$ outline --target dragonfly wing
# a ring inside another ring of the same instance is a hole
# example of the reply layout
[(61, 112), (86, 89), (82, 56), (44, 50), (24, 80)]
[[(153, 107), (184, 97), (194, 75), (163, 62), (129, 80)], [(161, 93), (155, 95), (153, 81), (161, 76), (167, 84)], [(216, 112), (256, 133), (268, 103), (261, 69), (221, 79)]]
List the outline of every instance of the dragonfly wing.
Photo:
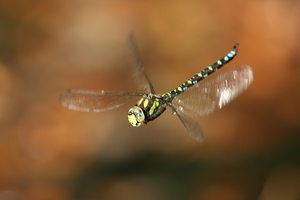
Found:
[(71, 110), (81, 111), (86, 112), (101, 112), (111, 110), (118, 108), (123, 105), (128, 101), (134, 99), (140, 98), (144, 94), (126, 92), (120, 91), (122, 92), (114, 92), (99, 90), (72, 89), (68, 89), (60, 96), (60, 100), (63, 106)]
[(199, 142), (202, 141), (203, 141), (204, 137), (202, 129), (201, 129), (199, 124), (190, 116), (184, 113), (182, 109), (179, 109), (179, 107), (175, 108), (174, 106), (170, 105), (171, 109), (172, 109), (174, 114), (177, 115), (180, 120), (184, 126), (186, 128), (189, 135), (190, 136)]
[(252, 69), (248, 66), (239, 66), (227, 71), (226, 71), (216, 76), (213, 75), (208, 77), (207, 80), (200, 81), (200, 82), (190, 88), (185, 92), (174, 98), (172, 104), (176, 109), (188, 114), (191, 115), (195, 114), (199, 116), (203, 116), (213, 112), (214, 111), (221, 108), (230, 102), (236, 97), (244, 91), (251, 84), (253, 80), (253, 76)]
[(144, 69), (143, 63), (140, 57), (138, 49), (136, 44), (135, 39), (133, 34), (130, 34), (128, 40), (131, 53), (133, 62), (133, 76), (137, 84), (142, 91), (146, 93), (150, 93), (154, 94), (155, 92), (152, 84), (149, 78)]

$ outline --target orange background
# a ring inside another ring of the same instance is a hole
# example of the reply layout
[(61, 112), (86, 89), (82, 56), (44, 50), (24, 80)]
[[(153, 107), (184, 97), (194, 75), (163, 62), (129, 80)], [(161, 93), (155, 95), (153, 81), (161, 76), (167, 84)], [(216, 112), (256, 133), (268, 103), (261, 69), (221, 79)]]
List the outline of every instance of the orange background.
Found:
[[(55, 199), (59, 200), (78, 199), (157, 199), (245, 200), (256, 199), (300, 199), (300, 193), (300, 88), (300, 1), (283, 1), (259, 0), (251, 1), (236, 0), (222, 1), (218, 0), (208, 1), (106, 1), (86, 0), (64, 1), (54, 0), (34, 1), (0, 0), (0, 199)], [(235, 42), (240, 42), (239, 54), (230, 65), (241, 63), (250, 65), (254, 73), (254, 81), (248, 90), (222, 110), (199, 120), (206, 137), (205, 142), (197, 143), (187, 135), (179, 120), (168, 111), (158, 119), (140, 128), (132, 128), (127, 121), (127, 111), (130, 104), (118, 110), (102, 113), (84, 113), (69, 111), (60, 105), (58, 98), (65, 88), (83, 88), (136, 91), (130, 72), (130, 59), (126, 36), (132, 31), (135, 35), (146, 70), (158, 92), (164, 92), (171, 89), (228, 52)]]

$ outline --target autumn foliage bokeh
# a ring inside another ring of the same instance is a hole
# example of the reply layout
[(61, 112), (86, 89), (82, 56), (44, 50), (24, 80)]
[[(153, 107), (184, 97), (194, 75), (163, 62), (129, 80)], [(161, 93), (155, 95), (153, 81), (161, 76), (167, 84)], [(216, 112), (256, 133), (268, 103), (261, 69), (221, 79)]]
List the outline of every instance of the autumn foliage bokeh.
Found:
[[(300, 2), (295, 0), (281, 1), (262, 0), (250, 1), (237, 0), (219, 1), (103, 1), (89, 0), (85, 1), (33, 0), (0, 0), (0, 199), (26, 199), (30, 200), (49, 199), (65, 200), (74, 199), (182, 199), (221, 200), (280, 199), (300, 199), (300, 53)], [(253, 69), (254, 81), (248, 90), (222, 110), (199, 120), (205, 134), (205, 141), (199, 144), (189, 137), (178, 119), (169, 112), (142, 128), (132, 128), (127, 121), (127, 110), (134, 102), (114, 111), (102, 113), (83, 113), (70, 111), (61, 106), (58, 96), (67, 88), (82, 88), (135, 91), (136, 87), (130, 72), (130, 55), (126, 39), (130, 32), (134, 33), (148, 74), (158, 92), (170, 90), (226, 53), (236, 41), (240, 44), (239, 55), (228, 67), (240, 64), (249, 64)]]

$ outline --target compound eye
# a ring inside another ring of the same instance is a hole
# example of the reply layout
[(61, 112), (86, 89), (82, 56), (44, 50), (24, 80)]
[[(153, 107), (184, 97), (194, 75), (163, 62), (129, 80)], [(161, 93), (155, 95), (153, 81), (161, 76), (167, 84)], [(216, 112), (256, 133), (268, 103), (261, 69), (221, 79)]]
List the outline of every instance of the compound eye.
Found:
[(135, 127), (137, 127), (141, 125), (142, 124), (138, 122), (135, 115), (133, 114), (129, 115), (128, 116), (128, 120), (131, 125)]
[(136, 106), (135, 106), (131, 108), (130, 108), (128, 112), (128, 120), (131, 125), (135, 127), (137, 127), (141, 125), (144, 121), (145, 120), (145, 116), (142, 109), (140, 107)]
[(139, 107), (136, 106), (134, 109), (135, 109), (134, 112), (136, 118), (138, 122), (143, 123), (145, 119), (145, 116), (143, 110)]
[(143, 119), (143, 113), (140, 111), (139, 111), (136, 113), (136, 117), (138, 121), (142, 121)]

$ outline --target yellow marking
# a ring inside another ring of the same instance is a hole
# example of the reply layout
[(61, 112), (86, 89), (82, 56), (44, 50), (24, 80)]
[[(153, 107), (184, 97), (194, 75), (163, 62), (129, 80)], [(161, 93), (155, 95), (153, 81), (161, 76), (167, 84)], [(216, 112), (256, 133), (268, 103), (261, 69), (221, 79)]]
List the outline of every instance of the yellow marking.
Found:
[(190, 80), (187, 81), (188, 84), (192, 84), (192, 81)]
[(135, 115), (131, 114), (132, 115), (128, 115), (128, 121), (132, 124), (136, 124), (137, 122)]
[(203, 76), (201, 71), (199, 74), (198, 72), (198, 76), (201, 77)]
[(182, 91), (182, 87), (181, 89), (180, 85), (177, 89), (178, 91)]
[(152, 115), (153, 114), (156, 107), (155, 102), (150, 109), (149, 111), (149, 115)]
[(144, 108), (146, 108), (149, 102), (149, 100), (147, 99), (145, 99), (143, 104), (144, 106)]
[(159, 101), (155, 100), (154, 103), (154, 104), (157, 108), (160, 104)]
[(209, 66), (208, 69), (212, 71), (213, 71), (213, 70), (212, 66)]
[(141, 98), (138, 103), (137, 105), (140, 106), (143, 100), (143, 98)]

